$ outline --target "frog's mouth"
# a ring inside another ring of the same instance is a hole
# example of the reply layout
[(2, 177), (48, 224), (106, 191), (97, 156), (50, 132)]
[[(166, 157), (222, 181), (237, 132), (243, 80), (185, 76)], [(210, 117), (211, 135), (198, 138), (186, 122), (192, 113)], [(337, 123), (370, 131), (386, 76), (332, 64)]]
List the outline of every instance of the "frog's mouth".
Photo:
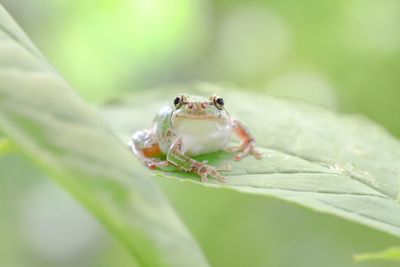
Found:
[(173, 117), (177, 120), (182, 120), (186, 119), (191, 120), (205, 120), (222, 121), (226, 121), (226, 118), (220, 115), (221, 116), (217, 116), (208, 114), (183, 114), (185, 115), (178, 114)]

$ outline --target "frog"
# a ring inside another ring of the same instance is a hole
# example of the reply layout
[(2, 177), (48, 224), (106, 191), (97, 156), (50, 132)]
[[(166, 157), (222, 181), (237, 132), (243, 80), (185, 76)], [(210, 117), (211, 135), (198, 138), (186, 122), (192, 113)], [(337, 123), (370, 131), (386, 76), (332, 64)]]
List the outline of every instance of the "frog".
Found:
[[(226, 182), (227, 178), (219, 172), (229, 170), (229, 168), (219, 168), (209, 165), (207, 161), (198, 161), (192, 158), (201, 155), (221, 151), (232, 153), (237, 153), (233, 160), (239, 161), (250, 155), (258, 159), (262, 159), (262, 154), (256, 147), (256, 142), (248, 127), (238, 119), (231, 117), (226, 108), (224, 99), (216, 94), (206, 97), (181, 93), (160, 109), (153, 121), (151, 127), (134, 132), (128, 144), (134, 155), (146, 166), (151, 169), (162, 169), (171, 165), (181, 171), (197, 174), (202, 182), (207, 182), (210, 176), (221, 182)], [(237, 146), (227, 146), (234, 132), (241, 140), (241, 144)]]

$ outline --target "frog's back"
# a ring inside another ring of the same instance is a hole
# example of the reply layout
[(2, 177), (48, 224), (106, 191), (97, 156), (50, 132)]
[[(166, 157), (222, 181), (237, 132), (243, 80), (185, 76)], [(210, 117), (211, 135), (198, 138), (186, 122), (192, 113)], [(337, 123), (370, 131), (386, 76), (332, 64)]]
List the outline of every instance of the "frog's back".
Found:
[(173, 108), (170, 104), (167, 104), (159, 111), (154, 120), (153, 126), (153, 130), (156, 135), (156, 138), (160, 147), (161, 151), (166, 155), (168, 151), (171, 146), (173, 141), (175, 137), (171, 128), (171, 117), (174, 109)]

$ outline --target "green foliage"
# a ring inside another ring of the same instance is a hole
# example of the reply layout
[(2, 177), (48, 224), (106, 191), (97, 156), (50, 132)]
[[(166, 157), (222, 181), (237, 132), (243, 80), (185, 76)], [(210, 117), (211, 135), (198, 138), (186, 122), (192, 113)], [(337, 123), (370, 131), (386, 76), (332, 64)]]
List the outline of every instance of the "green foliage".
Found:
[[(209, 85), (193, 90), (187, 85), (183, 90), (204, 94), (219, 92), (226, 100), (228, 110), (247, 124), (254, 133), (265, 156), (261, 161), (249, 157), (240, 162), (232, 162), (232, 155), (221, 152), (202, 156), (199, 160), (208, 160), (212, 165), (230, 164), (233, 170), (225, 174), (230, 178), (226, 184), (220, 184), (212, 180), (207, 184), (200, 183), (195, 175), (178, 172), (148, 172), (130, 155), (124, 144), (117, 140), (107, 124), (89, 107), (76, 96), (62, 79), (48, 64), (25, 36), (1, 8), (0, 13), (0, 93), (0, 130), (14, 142), (0, 141), (0, 153), (7, 153), (15, 145), (30, 157), (32, 161), (85, 205), (129, 251), (140, 266), (209, 266), (197, 243), (181, 222), (153, 180), (157, 181), (197, 239), (213, 266), (241, 267), (246, 266), (328, 266), (353, 266), (351, 255), (359, 251), (372, 251), (398, 243), (400, 235), (399, 201), (400, 143), (380, 127), (362, 117), (337, 115), (321, 108), (299, 103), (268, 98), (260, 94), (218, 89)], [(132, 131), (149, 126), (156, 111), (167, 101), (173, 99), (177, 91), (170, 87), (129, 95), (104, 109), (104, 115), (125, 142)], [(23, 166), (23, 162), (6, 158), (2, 166)], [(13, 168), (22, 176), (30, 176), (31, 168)], [(381, 264), (365, 263), (369, 266), (390, 266)], [(9, 236), (4, 230), (0, 228), (1, 236)]]
[[(202, 43), (198, 39), (204, 31), (204, 25), (200, 22), (201, 8), (201, 3), (191, 0), (171, 0), (167, 2), (162, 0), (138, 1), (123, 0), (103, 1), (78, 1), (74, 0), (56, 4), (49, 3), (51, 12), (59, 12), (61, 17), (57, 16), (56, 25), (62, 24), (62, 31), (57, 27), (50, 27), (46, 32), (46, 42), (41, 47), (66, 77), (77, 89), (84, 98), (100, 102), (118, 95), (122, 89), (141, 86), (148, 83), (141, 78), (152, 74), (153, 70), (159, 68), (167, 61), (174, 62), (174, 54), (178, 51), (190, 54)], [(72, 16), (65, 15), (65, 10), (76, 10)], [(188, 46), (193, 48), (189, 49), (181, 49)], [(42, 6), (43, 4), (39, 2), (35, 5)]]
[(108, 127), (93, 110), (80, 100), (70, 89), (64, 80), (54, 71), (37, 51), (23, 33), (8, 16), (4, 10), (0, 7), (0, 40), (3, 44), (0, 48), (0, 129), (22, 150), (47, 173), (76, 197), (110, 230), (115, 237), (122, 241), (141, 266), (209, 266), (198, 246), (177, 216), (162, 193), (152, 180), (148, 179), (145, 171), (133, 161), (126, 147), (118, 141)]
[[(352, 256), (356, 253), (366, 251), (374, 251), (399, 244), (399, 238), (381, 232), (362, 225), (345, 220), (341, 217), (323, 213), (272, 197), (263, 195), (243, 194), (223, 187), (211, 188), (194, 182), (158, 177), (160, 183), (183, 219), (201, 244), (212, 266), (231, 267), (253, 266), (308, 267), (313, 266), (336, 267), (355, 267), (360, 265), (352, 260)], [(361, 265), (370, 267), (394, 267), (390, 262), (372, 262)]]
[[(251, 252), (246, 251), (257, 258), (249, 259), (244, 253), (230, 261), (220, 259), (229, 257), (229, 249), (219, 249), (219, 257), (210, 258), (212, 263), (218, 262), (217, 266), (240, 266), (252, 261), (255, 266), (261, 266), (267, 262), (272, 266), (291, 266), (295, 262), (272, 260), (274, 256), (283, 258), (289, 252), (271, 248), (275, 242), (283, 245), (293, 243), (295, 239), (304, 240), (302, 244), (296, 244), (290, 252), (302, 258), (300, 251), (309, 257), (297, 266), (310, 266), (313, 257), (307, 248), (317, 249), (322, 256), (321, 265), (328, 258), (333, 266), (352, 266), (351, 255), (355, 252), (371, 246), (395, 244), (400, 234), (400, 207), (398, 201), (400, 167), (397, 163), (400, 157), (400, 143), (381, 127), (360, 116), (337, 115), (320, 107), (266, 97), (259, 94), (243, 93), (236, 90), (219, 89), (213, 86), (179, 86), (189, 93), (205, 95), (217, 92), (224, 97), (228, 111), (246, 123), (254, 133), (265, 156), (261, 161), (250, 157), (240, 162), (235, 162), (231, 154), (219, 153), (201, 156), (197, 160), (207, 160), (214, 166), (229, 164), (233, 170), (224, 174), (228, 177), (227, 185), (211, 180), (210, 184), (200, 184), (196, 175), (179, 172), (159, 172), (159, 181), (165, 188), (184, 218), (189, 222), (189, 226), (203, 223), (210, 226), (206, 219), (199, 218), (202, 209), (198, 203), (205, 206), (203, 214), (224, 212), (233, 215), (217, 216), (213, 222), (230, 234), (220, 234), (227, 244), (230, 237), (238, 242), (244, 242), (251, 247)], [(167, 88), (140, 93), (140, 98), (134, 95), (115, 101), (104, 110), (104, 115), (125, 140), (133, 129), (149, 127), (153, 116), (161, 106), (179, 91)], [(256, 229), (276, 227), (276, 232), (267, 234), (269, 240), (260, 241), (258, 246), (251, 246), (260, 231), (248, 229), (249, 224), (257, 225)], [(206, 249), (216, 240), (201, 228), (192, 230), (199, 238), (208, 255), (214, 253)], [(257, 203), (253, 198), (233, 197), (233, 191), (266, 197), (269, 205)], [(315, 242), (323, 242), (331, 239), (337, 246), (315, 248)], [(293, 207), (285, 202), (294, 203), (309, 208), (318, 215), (299, 207)], [(213, 194), (206, 191), (221, 188), (225, 193)], [(314, 237), (312, 231), (319, 227), (318, 233), (325, 238)], [(241, 227), (246, 228), (247, 238), (239, 234)], [(188, 182), (174, 186), (177, 178)], [(283, 218), (286, 222), (271, 222), (276, 218)], [(378, 231), (398, 237), (391, 239)], [(359, 224), (375, 228), (378, 232), (364, 227)], [(168, 182), (164, 181), (166, 177), (175, 178)], [(293, 232), (293, 226), (303, 233)], [(263, 220), (264, 215), (272, 221)], [(220, 247), (228, 245), (221, 241)], [(338, 247), (347, 247), (341, 252)], [(285, 200), (281, 204), (276, 199)], [(265, 252), (266, 246), (271, 252)]]
[(9, 140), (3, 139), (0, 138), (0, 156), (8, 154), (14, 150), (14, 146)]
[(400, 262), (400, 247), (392, 247), (380, 252), (372, 253), (367, 253), (355, 255), (354, 258), (357, 261), (363, 261), (380, 260), (395, 261)]
[[(80, 203), (76, 201), (61, 187), (51, 181), (45, 173), (39, 171), (31, 160), (14, 148), (6, 154), (0, 154), (0, 234), (1, 238), (0, 247), (0, 266), (10, 266), (8, 265), (37, 267), (50, 266), (62, 266), (61, 262), (69, 262), (76, 267), (107, 267), (111, 266), (130, 267), (139, 267), (130, 253), (116, 240), (110, 240), (107, 234), (83, 207), (79, 207)], [(82, 242), (90, 242), (86, 249), (89, 253), (78, 253), (82, 248)]]
[[(201, 156), (198, 160), (207, 160), (214, 165), (229, 164), (233, 170), (225, 174), (230, 178), (225, 186), (242, 192), (272, 196), (301, 204), (323, 212), (327, 212), (374, 227), (395, 235), (400, 236), (400, 206), (397, 200), (399, 196), (400, 185), (399, 181), (400, 167), (397, 163), (400, 158), (400, 143), (383, 129), (362, 117), (356, 116), (340, 116), (321, 108), (304, 104), (284, 101), (249, 93), (245, 94), (238, 91), (219, 92), (224, 95), (229, 112), (247, 123), (257, 138), (258, 143), (265, 156), (261, 161), (251, 157), (239, 162), (234, 161), (232, 155), (221, 153)], [(160, 99), (153, 100), (150, 106), (146, 100), (157, 93), (151, 92), (146, 96), (142, 94), (140, 100), (135, 96), (129, 104), (122, 105), (120, 113), (111, 115), (110, 123), (115, 123), (118, 130), (129, 129), (136, 129), (144, 124), (150, 124), (156, 103), (161, 107), (165, 99), (163, 93), (159, 92)], [(197, 179), (191, 174), (176, 172), (172, 176), (191, 179)], [(142, 112), (141, 120), (130, 120), (136, 116), (136, 112), (130, 113), (130, 109)], [(203, 95), (209, 95), (214, 87), (196, 92)], [(221, 185), (215, 181), (213, 187)]]
[(142, 1), (134, 0), (92, 1), (71, 0), (67, 1), (17, 0), (0, 0), (9, 10), (50, 60), (85, 99), (100, 101), (117, 95), (123, 90), (135, 91), (171, 82), (194, 81), (200, 80), (227, 81), (239, 84), (247, 90), (257, 90), (277, 95), (299, 98), (315, 102), (320, 102), (346, 112), (362, 112), (400, 137), (399, 105), (400, 93), (397, 86), (400, 82), (400, 31), (400, 2), (396, 0), (303, 0), (294, 2), (290, 0), (218, 0), (212, 1), (184, 0), (152, 0)]

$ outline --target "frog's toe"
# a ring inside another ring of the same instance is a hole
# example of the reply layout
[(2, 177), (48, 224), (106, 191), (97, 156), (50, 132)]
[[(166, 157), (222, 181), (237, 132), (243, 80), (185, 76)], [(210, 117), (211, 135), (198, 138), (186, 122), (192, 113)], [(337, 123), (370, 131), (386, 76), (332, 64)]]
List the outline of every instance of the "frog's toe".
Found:
[(159, 168), (166, 167), (170, 165), (170, 162), (169, 162), (165, 160), (154, 159), (156, 158), (152, 159), (147, 159), (145, 162), (145, 164), (148, 168), (153, 170)]
[(252, 146), (248, 145), (246, 146), (245, 146), (241, 152), (235, 157), (235, 160), (238, 161), (249, 155), (249, 154), (251, 151), (251, 147)]
[(227, 178), (226, 177), (221, 175), (215, 168), (211, 167), (210, 168), (210, 175), (214, 177), (220, 182), (226, 182)]
[(227, 182), (227, 177), (225, 176), (221, 176), (221, 175), (217, 177), (216, 177), (219, 182), (223, 183)]
[(259, 151), (257, 149), (253, 149), (251, 152), (252, 155), (257, 159), (261, 159), (263, 156), (263, 154)]
[(262, 153), (258, 151), (255, 147), (255, 143), (253, 142), (248, 142), (250, 143), (245, 143), (243, 146), (243, 148), (239, 154), (235, 157), (235, 160), (238, 161), (251, 154), (252, 155), (257, 159), (261, 159), (262, 157)]
[(152, 170), (154, 170), (158, 167), (156, 165), (152, 163), (150, 163), (146, 164), (147, 167)]
[(210, 176), (215, 177), (218, 181), (223, 182), (225, 182), (227, 178), (219, 174), (219, 172), (213, 167), (212, 166), (201, 163), (199, 167), (198, 166), (196, 171), (197, 173), (200, 177), (202, 182), (208, 182), (208, 176)]

